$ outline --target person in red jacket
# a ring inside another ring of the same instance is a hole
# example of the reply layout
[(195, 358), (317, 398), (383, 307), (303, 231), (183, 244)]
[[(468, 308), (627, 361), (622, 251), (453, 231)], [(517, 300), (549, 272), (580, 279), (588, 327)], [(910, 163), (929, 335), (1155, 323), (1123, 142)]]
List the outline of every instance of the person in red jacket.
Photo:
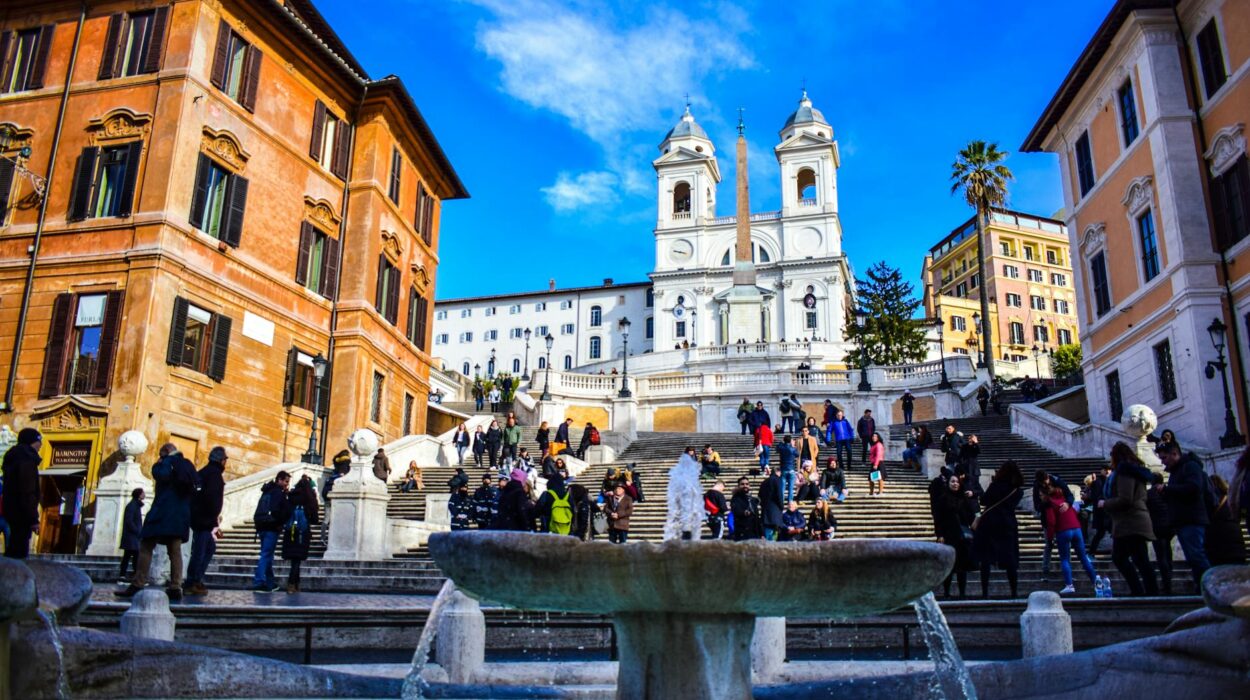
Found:
[(766, 472), (769, 465), (770, 450), (774, 442), (774, 433), (772, 427), (767, 423), (763, 423), (755, 430), (755, 445), (757, 453), (759, 457), (759, 464), (762, 471)]
[(1055, 486), (1048, 497), (1049, 505), (1044, 511), (1045, 525), (1048, 538), (1055, 538), (1058, 546), (1060, 563), (1066, 585), (1059, 593), (1064, 594), (1074, 593), (1073, 576), (1069, 559), (1070, 549), (1074, 547), (1092, 584), (1096, 585), (1096, 575), (1092, 562), (1087, 553), (1079, 519), (1074, 508), (1067, 503), (1063, 488)]

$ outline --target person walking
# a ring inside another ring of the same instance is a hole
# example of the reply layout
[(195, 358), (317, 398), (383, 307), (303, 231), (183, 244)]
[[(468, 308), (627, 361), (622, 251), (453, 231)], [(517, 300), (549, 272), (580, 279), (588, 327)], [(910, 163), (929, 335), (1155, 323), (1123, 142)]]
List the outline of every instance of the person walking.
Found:
[(166, 591), (171, 601), (181, 600), (183, 575), (182, 544), (190, 540), (191, 498), (195, 488), (196, 470), (190, 461), (185, 458), (174, 444), (167, 443), (159, 449), (160, 459), (153, 465), (151, 474), (155, 485), (154, 499), (140, 532), (140, 549), (132, 582), (125, 590), (116, 592), (119, 597), (130, 598), (146, 586), (154, 549), (158, 544), (166, 547), (170, 562), (170, 576)]
[(495, 469), (500, 467), (499, 460), (499, 453), (503, 438), (503, 433), (497, 420), (492, 419), (485, 434), (485, 443), (489, 459), (489, 467)]
[(522, 438), (522, 431), (515, 418), (509, 416), (506, 421), (502, 436), (502, 447), (501, 458), (505, 467), (510, 467), (517, 457), (517, 450)]
[(540, 451), (540, 462), (546, 459), (550, 453), (550, 430), (547, 421), (543, 420), (540, 424), (536, 432), (536, 442)]
[(587, 451), (589, 447), (595, 444), (595, 437), (598, 432), (593, 423), (588, 421), (583, 430), (579, 443), (578, 449), (576, 453), (576, 458), (584, 460)]
[(268, 593), (280, 590), (273, 568), (273, 561), (283, 527), (290, 517), (290, 506), (288, 498), (291, 476), (287, 471), (283, 470), (278, 472), (274, 480), (263, 485), (262, 492), (253, 517), (255, 529), (260, 542), (260, 552), (254, 572), (252, 590), (257, 592)]
[(372, 466), (373, 475), (385, 484), (389, 484), (389, 478), (392, 471), (388, 458), (385, 452), (384, 448), (379, 447), (373, 459)]
[(1048, 536), (1056, 540), (1059, 552), (1060, 564), (1066, 586), (1060, 591), (1061, 595), (1075, 593), (1070, 557), (1071, 550), (1075, 549), (1078, 558), (1089, 578), (1092, 586), (1097, 586), (1097, 576), (1091, 560), (1086, 551), (1083, 534), (1076, 510), (1066, 499), (1070, 496), (1069, 490), (1053, 482), (1046, 497), (1048, 503), (1044, 513), (1044, 522)]
[(886, 475), (883, 464), (885, 456), (885, 446), (879, 433), (873, 432), (870, 438), (870, 448), (866, 456), (869, 464), (869, 496), (877, 496), (883, 493)]
[(763, 531), (761, 519), (761, 503), (751, 492), (749, 479), (743, 475), (738, 481), (730, 502), (730, 511), (732, 519), (731, 528), (732, 541), (741, 541), (751, 539), (759, 539), (763, 537)]
[(186, 594), (201, 596), (208, 592), (202, 580), (216, 551), (216, 541), (222, 535), (219, 528), (224, 500), (224, 475), (228, 457), (224, 447), (216, 446), (210, 451), (208, 461), (197, 473), (196, 489), (191, 501), (191, 515), (192, 545), (184, 590)]
[(981, 498), (985, 508), (973, 522), (973, 554), (979, 563), (982, 598), (988, 598), (991, 569), (995, 566), (1004, 571), (1010, 587), (1011, 599), (1018, 598), (1019, 534), (1016, 510), (1024, 495), (1024, 479), (1017, 463), (1010, 459), (1001, 464), (992, 477), (989, 487)]
[(759, 460), (759, 465), (762, 472), (767, 472), (769, 466), (770, 452), (774, 442), (774, 434), (771, 426), (767, 423), (763, 423), (755, 429), (755, 447)]
[(1213, 500), (1209, 480), (1203, 469), (1200, 459), (1192, 452), (1182, 455), (1178, 445), (1174, 442), (1159, 444), (1158, 455), (1169, 475), (1168, 481), (1163, 489), (1171, 524), (1175, 531), (1190, 568), (1195, 585), (1200, 589), (1202, 576), (1211, 566), (1205, 550), (1205, 531), (1210, 522), (1208, 511), (1208, 501)]
[(43, 442), (42, 436), (36, 429), (27, 427), (18, 432), (17, 443), (4, 454), (2, 466), (4, 488), (0, 498), (0, 506), (9, 527), (9, 533), (5, 541), (5, 556), (14, 559), (26, 559), (29, 554), (30, 537), (39, 521), (39, 465), (42, 459), (39, 453)]
[(502, 399), (502, 394), (498, 386), (492, 386), (487, 395), (487, 399), (490, 404), (490, 409), (491, 413), (498, 413), (500, 404)]
[(947, 425), (945, 428), (939, 444), (941, 450), (945, 456), (945, 464), (954, 472), (959, 463), (964, 443), (963, 435), (955, 429), (955, 425)]
[(473, 436), (472, 449), (475, 467), (479, 468), (483, 468), (483, 457), (487, 454), (488, 450), (486, 439), (486, 434), (482, 426), (478, 425)]
[(711, 535), (711, 539), (717, 540), (722, 538), (725, 521), (729, 511), (729, 506), (724, 494), (725, 484), (719, 479), (704, 494), (704, 508), (707, 518), (707, 522)]
[(788, 502), (795, 499), (795, 494), (797, 470), (797, 452), (791, 443), (791, 436), (783, 435), (781, 444), (777, 447), (778, 453), (785, 501)]
[(818, 498), (807, 518), (807, 524), (808, 538), (815, 541), (828, 541), (834, 538), (836, 527), (836, 520), (827, 500)]
[(562, 454), (569, 449), (571, 443), (570, 432), (571, 426), (573, 422), (573, 418), (566, 418), (557, 428), (555, 440), (552, 446), (551, 454), (557, 456)]
[(862, 446), (861, 461), (867, 463), (871, 437), (876, 432), (875, 427), (875, 419), (873, 418), (871, 410), (865, 410), (863, 414), (857, 423), (856, 430)]
[(914, 404), (915, 398), (908, 388), (901, 398), (901, 405), (904, 421), (904, 425), (909, 427), (912, 425), (914, 410)]
[(779, 430), (781, 433), (794, 432), (792, 420), (792, 410), (789, 397), (783, 396), (778, 405), (780, 418), (780, 425)]
[(852, 442), (854, 438), (854, 433), (851, 425), (840, 410), (835, 412), (834, 419), (830, 424), (830, 431), (832, 440), (835, 444), (835, 455), (839, 464), (845, 469), (849, 469), (852, 463)]
[(119, 570), (119, 584), (125, 584), (129, 582), (128, 573), (128, 566), (133, 569), (137, 559), (138, 552), (140, 548), (140, 533), (142, 526), (143, 516), (142, 509), (144, 504), (145, 494), (144, 489), (138, 487), (132, 491), (132, 497), (124, 510), (120, 546), (123, 552)]
[(288, 499), (289, 514), (282, 530), (282, 558), (290, 563), (286, 591), (291, 594), (300, 592), (302, 563), (309, 557), (312, 527), (320, 524), (320, 514), (315, 486), (312, 478), (305, 473), (290, 492)]
[(474, 380), (472, 391), (472, 395), (475, 405), (475, 412), (481, 412), (484, 406), (485, 390), (480, 378)]
[(741, 431), (741, 435), (745, 435), (752, 434), (751, 420), (751, 415), (753, 407), (748, 398), (744, 397), (742, 402), (739, 406), (736, 415), (740, 425)]
[(761, 481), (758, 495), (761, 506), (761, 518), (764, 534), (764, 538), (770, 541), (776, 541), (782, 524), (782, 518), (784, 507), (783, 490), (778, 468), (774, 467), (766, 472), (766, 476)]
[(1055, 538), (1051, 532), (1045, 528), (1047, 511), (1051, 506), (1051, 492), (1057, 487), (1065, 497), (1065, 503), (1071, 508), (1074, 503), (1074, 498), (1067, 484), (1056, 474), (1051, 474), (1044, 470), (1035, 471), (1032, 494), (1034, 514), (1043, 526), (1044, 545), (1041, 581), (1047, 581), (1050, 573), (1051, 560), (1055, 545)]
[(1149, 486), (1153, 475), (1128, 444), (1117, 441), (1109, 452), (1113, 470), (1107, 478), (1102, 495), (1103, 508), (1111, 519), (1112, 561), (1125, 580), (1133, 596), (1157, 596), (1159, 591), (1156, 578), (1148, 556), (1147, 543), (1155, 538), (1147, 502)]
[(751, 413), (750, 421), (752, 433), (756, 434), (761, 426), (768, 426), (771, 431), (772, 424), (770, 415), (765, 408), (762, 401), (757, 401), (754, 409)]
[(616, 544), (623, 544), (627, 542), (634, 501), (630, 496), (626, 494), (624, 486), (618, 484), (606, 499), (605, 512), (608, 516), (609, 532), (609, 542)]
[(1151, 543), (1155, 556), (1155, 565), (1158, 571), (1162, 595), (1169, 596), (1173, 594), (1172, 580), (1173, 568), (1173, 542), (1175, 535), (1170, 523), (1166, 501), (1163, 495), (1164, 477), (1160, 473), (1152, 472), (1150, 486), (1146, 498), (1146, 504), (1150, 517), (1154, 538)]
[(979, 510), (975, 494), (964, 486), (960, 478), (952, 474), (947, 481), (947, 488), (936, 493), (933, 504), (935, 533), (938, 543), (952, 547), (955, 551), (955, 562), (952, 570), (943, 583), (945, 595), (950, 598), (952, 579), (957, 581), (960, 598), (966, 598), (967, 573), (977, 568), (972, 546), (973, 532), (970, 528)]
[(988, 407), (990, 400), (990, 393), (985, 385), (980, 385), (976, 394), (976, 399), (979, 406), (982, 418), (988, 415)]
[(458, 426), (452, 438), (452, 444), (456, 451), (458, 459), (458, 465), (463, 466), (465, 452), (470, 448), (471, 440), (466, 424), (462, 422)]

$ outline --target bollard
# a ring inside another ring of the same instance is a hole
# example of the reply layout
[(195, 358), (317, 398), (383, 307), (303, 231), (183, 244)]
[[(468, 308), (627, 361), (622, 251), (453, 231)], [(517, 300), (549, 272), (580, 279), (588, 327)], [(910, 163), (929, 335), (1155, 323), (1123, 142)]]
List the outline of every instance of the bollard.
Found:
[(755, 682), (766, 682), (780, 672), (786, 656), (786, 617), (756, 617), (755, 628), (751, 646), (751, 654), (752, 670)]
[(1023, 658), (1028, 658), (1051, 655), (1070, 654), (1073, 650), (1072, 624), (1069, 614), (1064, 611), (1060, 596), (1052, 591), (1036, 591), (1030, 594), (1026, 611), (1022, 614), (1020, 623), (1023, 652)]
[(485, 638), (485, 619), (478, 602), (456, 589), (445, 603), (441, 617), (437, 622), (435, 642), (435, 661), (447, 672), (449, 683), (471, 684), (484, 664)]
[(176, 620), (169, 607), (169, 600), (165, 592), (156, 588), (147, 588), (137, 593), (133, 598), (129, 608), (120, 618), (120, 630), (122, 634), (139, 638), (174, 641)]

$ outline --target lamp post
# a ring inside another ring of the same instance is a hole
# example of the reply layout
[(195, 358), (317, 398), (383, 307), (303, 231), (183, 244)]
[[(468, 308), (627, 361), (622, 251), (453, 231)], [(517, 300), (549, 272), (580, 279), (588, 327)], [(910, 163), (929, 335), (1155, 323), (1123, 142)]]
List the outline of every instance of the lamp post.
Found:
[(473, 370), (474, 368), (474, 376), (475, 380), (480, 379), (480, 368), (481, 368), (480, 364), (475, 364)]
[(632, 392), (628, 388), (628, 370), (627, 366), (628, 356), (628, 339), (631, 323), (627, 317), (622, 317), (617, 324), (621, 334), (623, 343), (622, 374), (621, 383), (621, 387), (618, 393), (618, 397), (623, 398), (628, 398), (632, 396)]
[(530, 377), (528, 371), (528, 356), (530, 345), (530, 340), (532, 333), (531, 329), (527, 328), (524, 330), (525, 348), (525, 361), (522, 378), (523, 381), (529, 381)]
[(319, 352), (312, 360), (312, 368), (315, 382), (314, 387), (313, 415), (307, 451), (300, 457), (304, 463), (322, 465), (322, 457), (317, 449), (317, 428), (320, 411), (322, 381), (326, 373), (328, 362)]
[(941, 380), (938, 387), (941, 390), (947, 390), (953, 388), (948, 377), (945, 361), (944, 344), (944, 320), (941, 314), (940, 305), (935, 308), (936, 319), (939, 327), (939, 343), (941, 371)]
[(973, 312), (972, 317), (977, 338), (978, 357), (977, 362), (977, 368), (986, 368), (986, 361), (984, 349), (980, 341), (980, 337), (982, 334), (981, 317), (978, 312)]
[(544, 389), (540, 397), (540, 401), (551, 401), (551, 396), (549, 389), (550, 384), (551, 352), (555, 338), (549, 333), (544, 338), (546, 350), (546, 361)]
[(868, 356), (866, 344), (863, 335), (868, 315), (866, 311), (858, 308), (855, 312), (855, 318), (856, 324), (860, 331), (859, 336), (859, 341), (861, 353), (861, 376), (857, 391), (866, 392), (871, 391), (872, 387), (868, 380), (866, 369), (868, 362)]
[(1032, 345), (1031, 350), (1035, 360), (1035, 372), (1039, 381), (1041, 380), (1040, 365), (1040, 355), (1045, 351), (1039, 348), (1036, 343)]
[(1227, 367), (1224, 355), (1224, 351), (1226, 340), (1226, 326), (1217, 316), (1207, 329), (1213, 345), (1216, 349), (1218, 357), (1216, 361), (1208, 361), (1205, 372), (1208, 379), (1213, 379), (1217, 371), (1220, 376), (1222, 384), (1225, 409), (1225, 433), (1220, 438), (1220, 447), (1227, 449), (1241, 446), (1245, 444), (1245, 439), (1238, 431), (1231, 405), (1231, 398), (1225, 371)]
[(691, 311), (691, 322), (690, 341), (691, 347), (697, 347), (697, 323), (698, 313), (696, 308)]

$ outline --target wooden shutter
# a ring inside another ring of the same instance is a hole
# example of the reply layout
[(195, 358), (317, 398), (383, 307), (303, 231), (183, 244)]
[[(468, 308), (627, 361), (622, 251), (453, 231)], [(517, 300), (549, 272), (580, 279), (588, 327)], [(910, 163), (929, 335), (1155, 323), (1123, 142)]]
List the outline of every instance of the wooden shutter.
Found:
[(424, 242), (428, 245), (432, 244), (432, 233), (434, 217), (434, 198), (427, 194), (423, 214), (424, 225), (421, 232)]
[(388, 264), (385, 254), (379, 254), (377, 270), (377, 275), (375, 295), (375, 307), (381, 315), (385, 316), (385, 300), (383, 296), (385, 285), (385, 276)]
[(245, 65), (245, 74), (243, 78), (239, 98), (239, 104), (250, 112), (254, 112), (259, 80), (259, 75), (262, 58), (262, 52), (254, 45), (248, 47)]
[(415, 343), (415, 335), (416, 325), (415, 321), (417, 293), (415, 287), (409, 289), (408, 305), (407, 324), (405, 331), (406, 336), (410, 341)]
[(302, 222), (300, 230), (299, 244), (297, 256), (297, 268), (295, 274), (295, 281), (301, 285), (306, 285), (307, 281), (307, 269), (312, 247), (317, 234), (312, 224), (308, 222)]
[(222, 226), (222, 240), (233, 247), (239, 247), (241, 235), (245, 212), (249, 181), (243, 177), (235, 174), (229, 176), (226, 190)]
[(83, 149), (78, 160), (71, 193), (71, 197), (68, 217), (70, 221), (79, 221), (88, 218), (91, 201), (91, 195), (94, 184), (96, 165), (100, 151), (99, 147), (88, 147)]
[(218, 382), (223, 381), (225, 376), (229, 346), (229, 342), (232, 324), (232, 319), (220, 314), (214, 314), (211, 344), (211, 353), (207, 375)]
[(146, 52), (141, 60), (141, 73), (153, 73), (159, 71), (162, 57), (170, 6), (162, 6), (155, 9), (152, 22), (149, 28), (151, 33)]
[(423, 296), (418, 296), (416, 302), (417, 306), (416, 315), (416, 328), (415, 337), (413, 341), (418, 348), (424, 351), (427, 349), (426, 344), (428, 317), (428, 300)]
[(14, 32), (10, 30), (0, 32), (0, 79), (3, 85), (7, 85), (11, 76), (12, 67), (11, 62), (7, 60), (12, 36)]
[(387, 319), (393, 325), (397, 324), (398, 305), (400, 297), (399, 282), (399, 269), (393, 266), (388, 266), (387, 273), (389, 277), (388, 290), (388, 300)]
[(331, 383), (331, 378), (333, 370), (333, 362), (327, 364), (325, 373), (320, 383), (320, 394), (318, 397), (318, 392), (314, 392), (313, 401), (318, 404), (312, 408), (321, 418), (327, 418)]
[(62, 394), (61, 389), (68, 343), (71, 336), (75, 295), (70, 293), (58, 294), (53, 304), (40, 391), (40, 398), (47, 398)]
[(123, 13), (115, 13), (110, 18), (103, 50), (98, 76), (100, 80), (113, 78), (117, 72), (116, 64), (118, 60), (122, 29), (125, 17)]
[(345, 121), (340, 121), (337, 129), (331, 166), (331, 172), (339, 178), (346, 180), (349, 172), (348, 164), (352, 129)]
[(309, 153), (310, 157), (316, 161), (320, 161), (323, 143), (325, 123), (327, 116), (326, 108), (325, 104), (318, 100), (315, 105)]
[(398, 148), (393, 149), (391, 168), (390, 181), (388, 194), (394, 203), (398, 204), (400, 199), (401, 189), (402, 159), (400, 152)]
[[(55, 25), (44, 25), (40, 30), (36, 45), (34, 58), (26, 85), (26, 89), (37, 89), (44, 88), (47, 63), (48, 63)], [(0, 57), (7, 55), (7, 47), (0, 47)]]
[(224, 20), (220, 20), (212, 67), (210, 74), (210, 81), (213, 86), (221, 90), (225, 90), (225, 79), (227, 67), (229, 63), (229, 45), (232, 33), (230, 26)]
[(335, 238), (327, 236), (323, 249), (323, 271), (319, 293), (328, 299), (333, 300), (337, 299), (339, 270), (340, 242)]
[(286, 375), (284, 387), (283, 406), (291, 406), (294, 402), (295, 373), (298, 367), (298, 351), (294, 346), (289, 349), (286, 365)]
[(0, 226), (4, 225), (7, 219), (13, 185), (15, 169), (15, 163), (7, 159), (0, 159)]
[(424, 211), (424, 205), (427, 194), (423, 183), (419, 182), (417, 191), (416, 206), (414, 214), (414, 226), (417, 230), (424, 237), (425, 224), (423, 219)]
[(182, 365), (182, 356), (185, 339), (186, 324), (188, 316), (189, 302), (184, 298), (176, 297), (174, 303), (167, 352), (167, 364), (177, 366)]
[(207, 156), (200, 154), (198, 156), (193, 196), (189, 218), (189, 222), (193, 227), (203, 230), (203, 223), (204, 215), (207, 204), (209, 178), (211, 163)]
[(92, 394), (106, 395), (110, 391), (113, 366), (120, 329), (120, 325), (125, 295), (124, 291), (112, 291), (107, 294), (96, 372), (92, 380)]
[(143, 141), (137, 141), (128, 144), (124, 174), (118, 204), (118, 216), (127, 217), (132, 213), (137, 179), (143, 147)]
[(1224, 178), (1211, 178), (1208, 183), (1211, 196), (1212, 219), (1217, 249), (1223, 251), (1231, 245), (1232, 239), (1228, 214)]

